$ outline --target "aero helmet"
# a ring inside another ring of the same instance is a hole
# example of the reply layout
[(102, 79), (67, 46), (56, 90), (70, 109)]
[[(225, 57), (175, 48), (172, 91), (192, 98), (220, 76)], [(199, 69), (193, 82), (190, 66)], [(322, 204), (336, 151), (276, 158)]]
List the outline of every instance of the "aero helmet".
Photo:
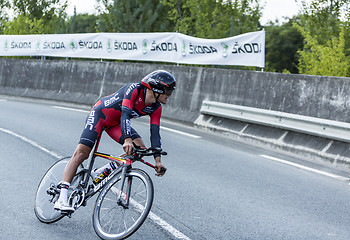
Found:
[(149, 74), (142, 79), (142, 85), (153, 91), (154, 93), (165, 94), (169, 96), (170, 96), (175, 88), (176, 82), (175, 78), (168, 72), (164, 70), (157, 70)]

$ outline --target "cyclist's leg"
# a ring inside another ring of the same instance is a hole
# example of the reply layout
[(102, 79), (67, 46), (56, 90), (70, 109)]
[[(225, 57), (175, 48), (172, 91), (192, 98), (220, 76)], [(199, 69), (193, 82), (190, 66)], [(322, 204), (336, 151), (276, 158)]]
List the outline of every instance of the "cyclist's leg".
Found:
[(76, 171), (78, 167), (84, 160), (88, 158), (91, 151), (91, 147), (87, 146), (83, 144), (78, 144), (78, 145), (72, 157), (67, 164), (65, 169), (62, 181), (71, 183), (72, 180), (76, 173)]
[[(114, 140), (120, 144), (123, 145), (124, 141), (121, 131), (120, 124), (106, 130), (107, 134)], [(145, 145), (141, 137), (136, 131), (136, 130), (131, 127), (131, 133), (133, 141), (136, 145), (141, 147), (145, 147)], [(119, 156), (122, 157), (126, 156), (126, 154), (124, 153)], [(119, 166), (119, 165), (117, 162), (116, 164)]]
[(59, 198), (55, 204), (55, 209), (60, 210), (64, 210), (75, 211), (68, 203), (68, 190), (79, 165), (86, 159), (88, 158), (91, 151), (98, 137), (102, 133), (103, 127), (103, 119), (101, 115), (102, 113), (93, 109), (90, 113), (86, 120), (85, 126), (83, 131), (78, 145), (72, 157), (67, 164), (65, 168), (62, 181), (60, 184), (61, 189)]
[(71, 206), (69, 205), (68, 200), (68, 190), (78, 167), (86, 158), (88, 158), (90, 151), (91, 153), (91, 148), (83, 144), (78, 144), (78, 145), (73, 155), (66, 165), (63, 175), (62, 181), (61, 181), (59, 186), (60, 190), (60, 195), (54, 206), (54, 208), (58, 210), (69, 211), (74, 211), (75, 209)]
[(63, 177), (63, 181), (70, 183), (74, 176), (78, 167), (84, 160), (88, 158), (91, 151), (94, 146), (96, 141), (98, 137), (102, 132), (104, 119), (103, 118), (103, 112), (93, 109), (90, 113), (86, 120), (84, 129), (81, 135), (79, 143), (72, 157), (68, 163), (65, 169)]
[[(124, 141), (121, 131), (120, 124), (117, 125), (106, 130), (107, 134), (113, 139), (120, 144), (123, 145)], [(141, 137), (136, 131), (136, 130), (131, 127), (131, 136), (134, 143), (138, 146), (145, 147), (145, 145)]]

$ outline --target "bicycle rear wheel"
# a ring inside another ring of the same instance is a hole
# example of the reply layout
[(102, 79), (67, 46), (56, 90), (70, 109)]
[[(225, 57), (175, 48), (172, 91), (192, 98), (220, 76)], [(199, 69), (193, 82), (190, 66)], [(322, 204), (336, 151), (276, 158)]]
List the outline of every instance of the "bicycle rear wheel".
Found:
[[(151, 178), (143, 171), (139, 169), (133, 169), (126, 174), (124, 189), (130, 190), (129, 204), (126, 206), (117, 202), (121, 187), (121, 172), (111, 179), (104, 188), (103, 188), (96, 201), (93, 214), (93, 223), (94, 229), (98, 236), (103, 239), (115, 240), (127, 238), (131, 235), (140, 227), (147, 217), (152, 205), (154, 193), (153, 184)], [(125, 204), (127, 198), (127, 194), (124, 190), (121, 198)]]
[[(48, 223), (52, 223), (57, 221), (64, 217), (60, 212), (54, 209), (54, 204), (56, 200), (57, 200), (59, 196), (59, 192), (52, 195), (48, 194), (47, 190), (51, 187), (56, 188), (57, 184), (62, 180), (64, 169), (70, 158), (71, 157), (66, 157), (59, 160), (50, 167), (41, 180), (37, 189), (34, 206), (34, 211), (36, 216), (41, 222)], [(80, 174), (74, 177), (69, 190), (68, 194), (70, 195), (73, 189), (75, 189), (81, 180), (83, 176)], [(77, 172), (83, 168), (81, 164)]]

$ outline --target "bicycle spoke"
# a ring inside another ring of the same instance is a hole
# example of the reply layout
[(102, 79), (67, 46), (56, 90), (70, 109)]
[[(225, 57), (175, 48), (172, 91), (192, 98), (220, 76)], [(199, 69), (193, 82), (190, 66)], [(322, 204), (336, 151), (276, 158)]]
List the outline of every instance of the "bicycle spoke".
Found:
[(104, 219), (104, 217), (108, 215), (110, 213), (115, 209), (118, 207), (116, 206), (112, 208), (105, 208), (100, 210), (102, 210), (107, 209), (105, 210), (111, 209), (105, 213), (104, 216), (99, 217), (102, 219), (100, 220)]
[(124, 219), (124, 229), (127, 230), (128, 228), (126, 225), (126, 221)]
[(107, 226), (109, 225), (110, 226), (109, 229), (109, 233), (112, 228), (112, 224), (113, 218), (108, 219), (110, 220), (104, 225)]
[[(107, 238), (120, 239), (133, 233), (144, 221), (150, 209), (151, 200), (153, 200), (153, 187), (150, 188), (147, 181), (150, 177), (144, 177), (143, 172), (131, 170), (127, 176), (126, 181), (132, 181), (132, 185), (128, 186), (124, 190), (130, 190), (130, 196), (127, 196), (126, 192), (121, 192), (119, 186), (121, 186), (121, 179), (120, 175), (115, 180), (114, 184), (106, 191), (102, 191), (99, 197), (103, 197), (101, 200), (97, 199), (102, 202), (94, 211), (94, 228), (97, 234), (102, 238), (106, 237)], [(122, 201), (122, 203), (118, 203), (119, 194)], [(152, 193), (151, 197), (148, 196)]]
[(135, 217), (132, 217), (133, 222), (135, 222), (137, 221), (133, 218)]
[(115, 199), (107, 198), (106, 198), (103, 200), (112, 201), (110, 202), (117, 201)]
[(134, 199), (135, 197), (140, 195), (146, 193), (146, 190), (143, 190), (143, 191), (137, 193), (136, 192), (133, 196)]

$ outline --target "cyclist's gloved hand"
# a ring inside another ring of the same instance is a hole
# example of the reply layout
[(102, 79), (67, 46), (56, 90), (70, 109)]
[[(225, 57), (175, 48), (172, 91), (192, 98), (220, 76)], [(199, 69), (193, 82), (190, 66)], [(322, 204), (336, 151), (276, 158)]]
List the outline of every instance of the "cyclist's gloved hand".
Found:
[(156, 176), (163, 176), (165, 173), (167, 169), (161, 162), (156, 162), (156, 167), (155, 169), (157, 173)]

